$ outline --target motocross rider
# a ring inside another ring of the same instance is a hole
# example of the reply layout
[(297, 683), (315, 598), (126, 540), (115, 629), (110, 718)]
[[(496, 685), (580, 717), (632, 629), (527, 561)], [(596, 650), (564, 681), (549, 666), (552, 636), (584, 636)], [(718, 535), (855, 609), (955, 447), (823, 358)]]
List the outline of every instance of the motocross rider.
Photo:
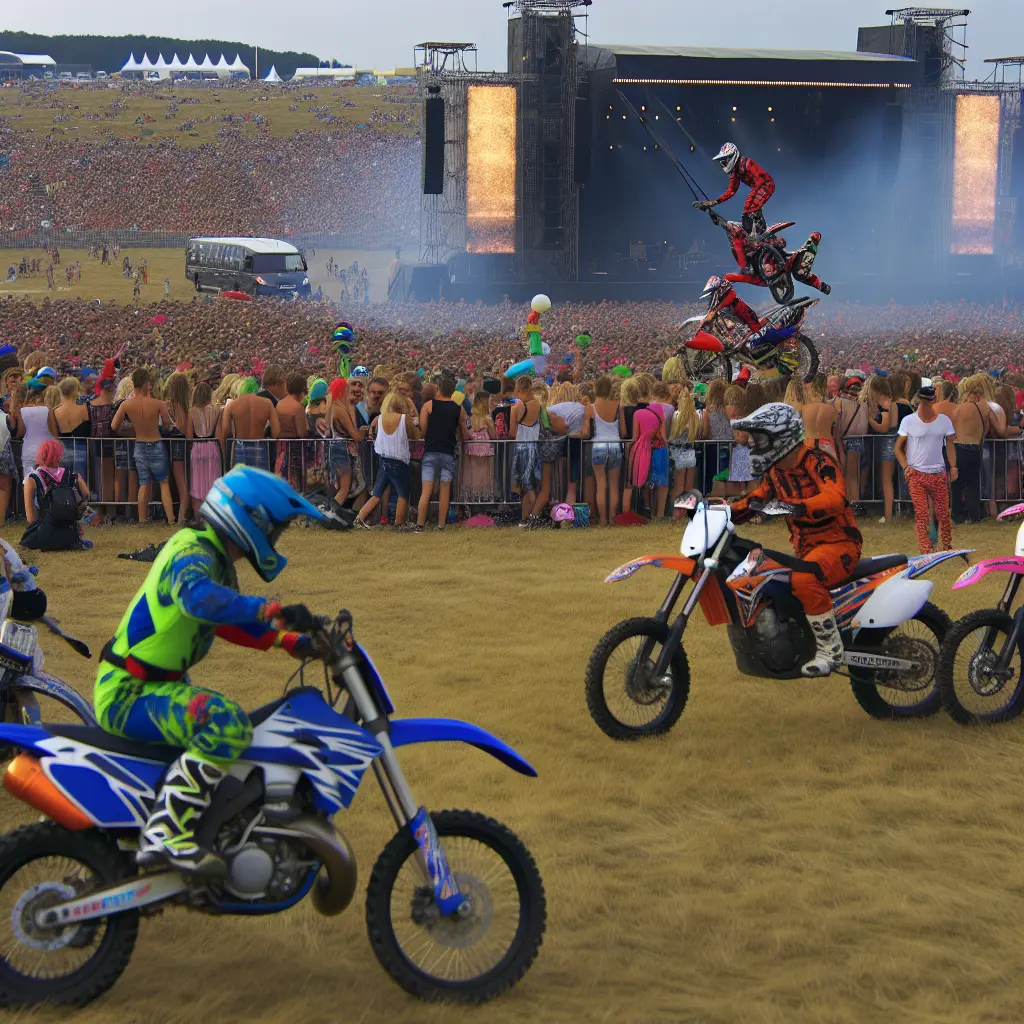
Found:
[(804, 425), (800, 414), (787, 404), (773, 403), (761, 407), (748, 417), (732, 421), (732, 428), (751, 435), (751, 474), (763, 478), (759, 487), (732, 505), (733, 521), (738, 524), (755, 517), (759, 507), (773, 499), (794, 507), (788, 521), (791, 541), (798, 558), (818, 565), (822, 578), (808, 572), (791, 573), (791, 590), (803, 607), (815, 641), (815, 655), (800, 669), (805, 677), (826, 676), (842, 662), (843, 646), (834, 614), (830, 589), (849, 577), (861, 557), (862, 537), (856, 525), (838, 463), (826, 451), (804, 447)]
[(137, 858), (142, 866), (164, 861), (182, 871), (217, 877), (224, 872), (223, 860), (196, 843), (195, 828), (229, 766), (248, 748), (253, 726), (240, 706), (217, 692), (191, 685), (187, 671), (207, 654), (215, 637), (263, 651), (278, 646), (299, 659), (309, 653), (315, 620), (307, 608), (239, 594), (234, 564), (245, 556), (266, 583), (276, 578), (287, 562), (275, 549), (278, 538), (293, 518), (305, 516), (321, 521), (324, 515), (276, 475), (240, 465), (215, 482), (199, 509), (202, 527), (181, 529), (163, 546), (145, 580), (101, 655), (93, 697), (99, 724), (109, 733), (142, 742), (165, 744), (185, 749), (168, 769), (142, 833)]

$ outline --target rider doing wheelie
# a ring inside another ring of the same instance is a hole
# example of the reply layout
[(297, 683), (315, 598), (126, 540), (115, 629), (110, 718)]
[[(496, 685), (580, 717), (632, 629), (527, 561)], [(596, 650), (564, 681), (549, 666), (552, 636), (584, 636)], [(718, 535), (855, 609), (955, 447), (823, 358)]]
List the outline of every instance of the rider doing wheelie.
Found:
[(224, 870), (223, 860), (198, 845), (194, 829), (228, 768), (250, 744), (253, 726), (240, 706), (216, 692), (191, 685), (187, 671), (207, 654), (215, 637), (263, 651), (276, 646), (301, 659), (310, 649), (314, 617), (302, 604), (284, 607), (265, 598), (239, 595), (234, 563), (246, 556), (263, 581), (273, 581), (287, 562), (275, 549), (279, 535), (299, 515), (322, 521), (324, 515), (277, 476), (250, 467), (236, 467), (215, 482), (200, 508), (201, 529), (180, 529), (164, 546), (102, 654), (93, 698), (99, 723), (109, 733), (146, 743), (161, 743), (186, 748), (168, 769), (140, 839), (138, 859), (141, 866), (164, 860), (179, 870), (216, 876)]
[(815, 639), (815, 656), (801, 668), (802, 674), (809, 677), (826, 676), (839, 665), (844, 652), (829, 591), (851, 575), (861, 557), (862, 543), (838, 464), (827, 452), (804, 446), (804, 425), (799, 413), (786, 404), (774, 403), (763, 406), (745, 419), (731, 421), (733, 429), (751, 435), (751, 474), (762, 477), (762, 485), (732, 505), (732, 521), (738, 525), (754, 517), (760, 506), (774, 499), (794, 508), (788, 520), (791, 541), (798, 559), (816, 564), (822, 574), (792, 571), (790, 587), (803, 607)]

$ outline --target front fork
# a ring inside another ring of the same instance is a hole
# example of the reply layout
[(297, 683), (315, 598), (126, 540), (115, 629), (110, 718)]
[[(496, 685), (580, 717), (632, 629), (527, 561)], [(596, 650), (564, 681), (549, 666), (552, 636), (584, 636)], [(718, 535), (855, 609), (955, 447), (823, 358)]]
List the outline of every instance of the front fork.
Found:
[[(1019, 647), (1024, 636), (1024, 608), (1020, 608), (1013, 618), (1013, 624), (1008, 638), (998, 656), (993, 670), (997, 674), (1004, 674), (1008, 672), (1014, 653)], [(1013, 574), (1008, 582), (1002, 598), (998, 606), (999, 610), (1008, 613), (1018, 592), (1022, 578), (1020, 574)], [(995, 639), (995, 634), (992, 630), (993, 635), (984, 641), (990, 645)]]
[(471, 909), (468, 899), (461, 894), (428, 811), (416, 803), (387, 732), (387, 719), (381, 715), (363, 677), (354, 654), (343, 655), (335, 670), (340, 672), (356, 709), (366, 729), (372, 733), (383, 751), (371, 765), (394, 820), (401, 829), (408, 826), (419, 849), (419, 864), (425, 880), (432, 888), (436, 902), (442, 914), (466, 916)]
[[(661, 680), (670, 675), (671, 666), (675, 650), (679, 647), (689, 618), (695, 607), (712, 569), (705, 565), (681, 611), (673, 623), (662, 649), (655, 667), (654, 674), (655, 681)], [(666, 621), (681, 593), (688, 577), (678, 574), (663, 604), (658, 612), (657, 617)], [(640, 653), (641, 662), (649, 658), (654, 642), (653, 638), (648, 638)]]

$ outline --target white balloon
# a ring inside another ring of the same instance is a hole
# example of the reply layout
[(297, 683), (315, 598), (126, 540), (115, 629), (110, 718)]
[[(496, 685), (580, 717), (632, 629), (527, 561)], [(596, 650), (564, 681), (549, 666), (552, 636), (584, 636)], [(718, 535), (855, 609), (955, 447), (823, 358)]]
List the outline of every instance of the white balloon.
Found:
[(531, 303), (531, 307), (533, 311), (541, 314), (550, 310), (552, 305), (550, 298), (546, 295), (542, 294), (538, 294), (533, 299)]

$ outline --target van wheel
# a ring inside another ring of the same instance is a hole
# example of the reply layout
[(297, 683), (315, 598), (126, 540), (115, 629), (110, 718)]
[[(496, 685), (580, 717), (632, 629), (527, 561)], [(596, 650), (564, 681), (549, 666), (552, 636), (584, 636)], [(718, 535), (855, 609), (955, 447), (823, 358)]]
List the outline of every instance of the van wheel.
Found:
[(194, 288), (197, 293), (201, 291), (200, 283), (200, 279), (197, 273), (194, 277)]

